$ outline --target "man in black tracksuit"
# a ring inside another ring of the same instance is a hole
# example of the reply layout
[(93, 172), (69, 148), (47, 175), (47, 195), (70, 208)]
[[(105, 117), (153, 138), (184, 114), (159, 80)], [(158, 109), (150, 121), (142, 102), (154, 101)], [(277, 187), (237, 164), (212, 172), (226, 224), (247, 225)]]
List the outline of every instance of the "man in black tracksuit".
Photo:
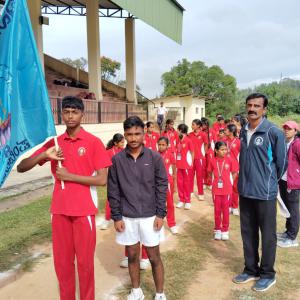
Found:
[[(248, 96), (246, 100), (246, 106), (249, 122), (241, 131), (240, 138), (241, 142), (240, 159), (240, 166), (238, 188), (240, 196), (240, 212), (241, 232), (243, 243), (245, 266), (243, 273), (236, 276), (233, 280), (236, 283), (244, 283), (254, 280), (258, 280), (252, 288), (257, 291), (265, 291), (276, 283), (274, 266), (276, 254), (276, 201), (278, 190), (278, 181), (286, 170), (286, 147), (284, 134), (275, 125), (271, 123), (264, 117), (268, 103), (267, 97), (263, 94), (255, 93)], [(262, 253), (260, 261), (258, 252), (259, 244), (259, 229), (261, 233)]]

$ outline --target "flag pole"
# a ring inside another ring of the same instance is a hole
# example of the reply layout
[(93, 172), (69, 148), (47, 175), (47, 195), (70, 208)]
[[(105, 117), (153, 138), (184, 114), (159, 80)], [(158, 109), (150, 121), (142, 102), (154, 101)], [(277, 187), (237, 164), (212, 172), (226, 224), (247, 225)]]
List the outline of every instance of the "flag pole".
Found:
[[(59, 149), (58, 141), (57, 140), (57, 136), (54, 137), (55, 146), (55, 150), (58, 151)], [(65, 187), (64, 182), (65, 181), (61, 180), (61, 187), (64, 191)], [(62, 166), (62, 165), (61, 161), (58, 161), (58, 165), (60, 169)]]

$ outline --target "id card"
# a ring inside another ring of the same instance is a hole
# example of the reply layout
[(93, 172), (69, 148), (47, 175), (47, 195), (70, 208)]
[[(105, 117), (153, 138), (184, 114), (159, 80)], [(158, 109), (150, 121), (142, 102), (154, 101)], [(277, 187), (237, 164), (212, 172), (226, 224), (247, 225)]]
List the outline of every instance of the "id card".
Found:
[(219, 189), (222, 189), (223, 187), (223, 181), (219, 179), (218, 182), (217, 186), (218, 186)]
[(180, 153), (178, 153), (177, 156), (177, 160), (181, 160), (182, 158)]

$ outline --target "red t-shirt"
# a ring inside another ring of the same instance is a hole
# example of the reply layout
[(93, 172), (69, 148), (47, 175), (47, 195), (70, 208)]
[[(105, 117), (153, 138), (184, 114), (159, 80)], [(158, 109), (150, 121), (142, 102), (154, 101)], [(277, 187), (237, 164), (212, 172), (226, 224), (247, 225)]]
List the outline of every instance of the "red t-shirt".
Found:
[(169, 149), (170, 149), (172, 153), (176, 153), (177, 145), (179, 141), (178, 133), (173, 129), (173, 130), (164, 131), (162, 132), (162, 136), (167, 137), (169, 141)]
[(202, 132), (197, 133), (193, 132), (189, 133), (188, 137), (190, 138), (193, 144), (194, 148), (194, 158), (197, 159), (203, 159), (205, 156), (205, 144), (208, 144), (208, 138), (207, 134), (201, 131)]
[(160, 152), (161, 155), (163, 159), (166, 170), (168, 175), (168, 179), (169, 183), (173, 182), (173, 170), (172, 166), (176, 164), (175, 160), (174, 155), (170, 150), (168, 150), (163, 153)]
[(227, 144), (228, 154), (231, 158), (234, 163), (237, 164), (239, 170), (239, 162), (240, 146), (240, 142), (239, 138), (236, 137), (232, 139), (227, 138), (226, 142)]
[(106, 150), (108, 155), (110, 158), (111, 160), (112, 158), (112, 157), (123, 150), (123, 149), (113, 146), (112, 148)]
[(220, 122), (215, 122), (212, 127), (215, 132), (219, 132), (220, 129), (225, 129), (226, 128), (226, 124), (225, 123), (223, 124), (218, 123)]
[(191, 140), (188, 136), (184, 136), (181, 140), (179, 138), (179, 142), (177, 146), (176, 159), (176, 167), (179, 169), (192, 169), (193, 167), (192, 153), (194, 152), (194, 148), (193, 144)]
[(147, 133), (145, 133), (144, 140), (144, 146), (150, 149), (157, 151), (157, 144), (158, 140), (160, 137), (159, 133), (155, 132), (151, 132), (153, 133), (150, 135)]
[[(237, 172), (238, 171), (236, 166), (232, 161), (230, 157), (226, 156), (224, 158), (214, 157), (211, 159), (208, 167), (208, 171), (209, 173), (213, 172), (212, 193), (215, 195), (230, 195), (232, 192), (232, 187), (233, 185), (231, 177), (231, 173), (233, 172)], [(222, 188), (218, 188), (218, 182), (220, 178), (223, 183), (223, 187)], [(220, 172), (220, 177), (219, 175)]]
[[(64, 167), (71, 173), (84, 176), (92, 176), (95, 171), (111, 166), (111, 161), (101, 140), (81, 128), (79, 132), (75, 138), (71, 138), (66, 132), (58, 137), (58, 143), (63, 152), (64, 158), (61, 165)], [(97, 194), (96, 187), (93, 187), (73, 182), (66, 181), (64, 191), (61, 187), (61, 183), (56, 177), (56, 173), (57, 161), (51, 159), (51, 171), (55, 180), (51, 208), (51, 214), (61, 214), (69, 216), (82, 216), (95, 215), (97, 212)], [(45, 151), (54, 145), (54, 140), (52, 139), (46, 143), (31, 156), (35, 156)], [(39, 164), (42, 165), (47, 161), (44, 161)]]

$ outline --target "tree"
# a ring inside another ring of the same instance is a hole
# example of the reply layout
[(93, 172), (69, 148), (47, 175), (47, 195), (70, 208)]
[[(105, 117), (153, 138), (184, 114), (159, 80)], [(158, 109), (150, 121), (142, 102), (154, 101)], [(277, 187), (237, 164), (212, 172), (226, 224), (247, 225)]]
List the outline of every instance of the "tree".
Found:
[(265, 83), (251, 89), (241, 90), (238, 94), (238, 98), (241, 105), (245, 103), (245, 98), (251, 93), (255, 92), (259, 92), (265, 94), (269, 98), (268, 113), (270, 115), (278, 115), (282, 117), (293, 113), (300, 114), (300, 81), (287, 78), (277, 82), (273, 82), (265, 85)]
[(101, 74), (102, 79), (109, 81), (110, 81), (117, 76), (117, 71), (119, 71), (121, 67), (121, 63), (117, 61), (115, 61), (107, 57), (103, 56), (101, 58)]
[(81, 57), (77, 59), (65, 58), (59, 59), (63, 62), (75, 68), (78, 68), (85, 71), (88, 63), (87, 59), (83, 57)]
[(161, 81), (164, 87), (163, 96), (167, 96), (185, 94), (192, 94), (196, 96), (204, 96), (207, 100), (207, 111), (208, 115), (213, 115), (215, 111), (224, 108), (224, 110), (228, 115), (236, 113), (235, 109), (237, 109), (236, 100), (236, 91), (237, 93), (236, 81), (234, 77), (230, 75), (224, 74), (223, 70), (218, 66), (207, 67), (204, 62), (198, 61), (190, 62), (186, 59), (183, 59), (178, 62), (176, 66), (172, 67), (170, 71), (163, 74)]
[[(126, 88), (126, 80), (119, 80), (117, 84), (122, 87)], [(139, 85), (137, 83), (136, 85), (136, 90), (139, 91), (141, 90)]]
[[(101, 58), (101, 75), (102, 79), (106, 80), (111, 81), (117, 76), (117, 71), (119, 71), (121, 67), (121, 63), (117, 61), (115, 61), (107, 57), (103, 56)], [(63, 62), (75, 68), (78, 68), (82, 70), (86, 71), (88, 63), (87, 59), (83, 57), (81, 57), (77, 59), (65, 58), (59, 59)]]

